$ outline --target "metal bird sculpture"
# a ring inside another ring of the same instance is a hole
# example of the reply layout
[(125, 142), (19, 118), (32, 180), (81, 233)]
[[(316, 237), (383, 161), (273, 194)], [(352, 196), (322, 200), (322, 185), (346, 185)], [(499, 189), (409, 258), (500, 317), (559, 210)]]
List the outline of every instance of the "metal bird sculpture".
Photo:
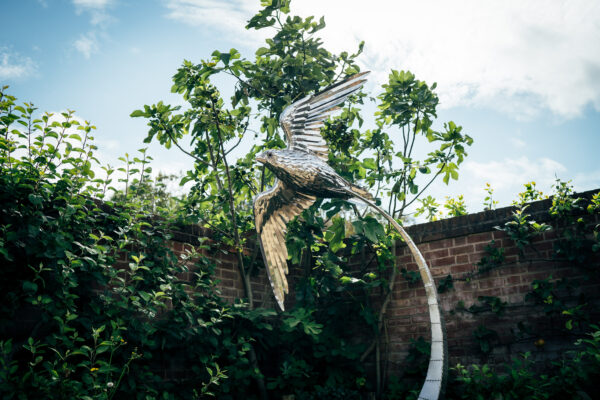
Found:
[(277, 176), (273, 187), (257, 195), (254, 201), (255, 223), (270, 282), (279, 307), (284, 311), (284, 297), (288, 290), (286, 275), (288, 271), (287, 260), (288, 256), (285, 239), (287, 223), (313, 204), (317, 197), (346, 199), (357, 198), (373, 208), (385, 217), (400, 234), (408, 246), (416, 261), (425, 289), (428, 302), (432, 334), (431, 355), (426, 379), (418, 399), (436, 400), (443, 389), (447, 370), (446, 343), (436, 287), (424, 258), (408, 234), (389, 214), (375, 204), (371, 195), (364, 189), (349, 182), (336, 173), (328, 164), (328, 147), (320, 132), (324, 120), (336, 110), (351, 95), (357, 92), (364, 83), (368, 71), (356, 74), (320, 92), (297, 101), (285, 108), (280, 117), (280, 123), (285, 133), (288, 145), (286, 150), (268, 150), (257, 156), (256, 160), (262, 163)]

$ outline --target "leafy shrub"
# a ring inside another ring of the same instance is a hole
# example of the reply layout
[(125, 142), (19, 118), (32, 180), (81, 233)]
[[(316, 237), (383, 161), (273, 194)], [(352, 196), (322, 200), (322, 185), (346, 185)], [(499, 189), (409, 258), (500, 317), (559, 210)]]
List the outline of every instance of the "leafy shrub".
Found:
[(536, 400), (540, 399), (589, 399), (596, 398), (596, 387), (595, 383), (600, 376), (600, 331), (597, 326), (592, 326), (595, 330), (584, 339), (580, 339), (575, 343), (582, 348), (565, 354), (560, 360), (552, 362), (551, 368), (537, 373), (540, 369), (531, 359), (529, 353), (525, 353), (522, 357), (513, 359), (511, 364), (505, 366), (504, 371), (494, 371), (488, 365), (465, 367), (459, 364), (453, 369), (453, 379), (448, 385), (448, 399), (503, 399), (507, 400), (528, 399)]
[[(5, 87), (0, 94), (0, 206), (0, 259), (3, 266), (0, 282), (0, 317), (1, 369), (0, 392), (3, 398), (108, 398), (128, 393), (138, 398), (159, 397), (176, 391), (190, 398), (194, 390), (204, 394), (224, 378), (223, 369), (246, 362), (244, 345), (249, 339), (242, 335), (229, 339), (235, 326), (233, 313), (220, 299), (210, 276), (213, 266), (207, 258), (189, 254), (196, 259), (192, 282), (181, 281), (180, 275), (189, 271), (191, 263), (177, 258), (167, 246), (169, 234), (165, 220), (151, 218), (144, 208), (125, 194), (122, 202), (99, 203), (90, 196), (104, 196), (108, 182), (94, 179), (92, 134), (93, 126), (79, 123), (70, 111), (57, 118), (49, 113), (35, 119), (33, 105), (15, 105), (15, 98), (5, 93)], [(171, 358), (178, 363), (182, 374), (177, 384), (160, 376)], [(117, 264), (117, 257), (127, 257), (126, 263)]]
[[(126, 188), (102, 203), (93, 197), (107, 197), (112, 177), (96, 180), (94, 172), (92, 125), (76, 122), (71, 111), (58, 117), (48, 114), (35, 119), (33, 105), (16, 106), (16, 99), (3, 91), (0, 95), (0, 228), (0, 261), (3, 266), (0, 286), (0, 396), (7, 399), (52, 398), (108, 399), (129, 396), (137, 399), (215, 397), (224, 398), (259, 397), (258, 380), (265, 379), (271, 392), (317, 398), (323, 394), (355, 397), (366, 390), (362, 367), (357, 361), (364, 348), (343, 324), (323, 323), (336, 318), (333, 309), (297, 308), (279, 315), (272, 311), (248, 308), (246, 303), (228, 305), (220, 298), (213, 279), (213, 262), (206, 256), (191, 252), (179, 259), (169, 247), (171, 216), (168, 207), (161, 207), (162, 219), (149, 214), (157, 211), (146, 164), (137, 169), (126, 155), (122, 181)], [(195, 250), (213, 251), (202, 243)], [(347, 321), (347, 313), (339, 316)], [(336, 310), (349, 306), (343, 303)]]

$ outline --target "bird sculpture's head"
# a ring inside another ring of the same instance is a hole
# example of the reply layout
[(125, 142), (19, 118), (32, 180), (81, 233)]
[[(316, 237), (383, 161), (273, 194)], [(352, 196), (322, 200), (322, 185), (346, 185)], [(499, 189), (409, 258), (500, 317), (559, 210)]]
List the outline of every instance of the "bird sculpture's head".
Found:
[(264, 164), (265, 166), (270, 167), (276, 167), (278, 164), (279, 159), (278, 154), (276, 150), (268, 150), (256, 156), (256, 161), (257, 161)]

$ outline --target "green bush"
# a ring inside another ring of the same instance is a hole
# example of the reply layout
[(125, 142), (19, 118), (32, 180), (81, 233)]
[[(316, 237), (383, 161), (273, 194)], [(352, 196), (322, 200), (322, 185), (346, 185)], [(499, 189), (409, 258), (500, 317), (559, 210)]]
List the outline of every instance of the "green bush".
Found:
[[(129, 393), (139, 398), (160, 397), (177, 389), (180, 394), (206, 393), (226, 376), (218, 372), (243, 362), (245, 337), (241, 335), (232, 340), (230, 332), (235, 328), (233, 313), (220, 299), (210, 276), (213, 266), (205, 256), (197, 258), (192, 282), (180, 281), (179, 276), (188, 271), (191, 263), (178, 259), (167, 246), (169, 235), (165, 220), (151, 218), (139, 203), (129, 201), (101, 203), (91, 198), (106, 195), (107, 181), (94, 179), (92, 134), (93, 126), (76, 122), (71, 111), (57, 117), (46, 113), (40, 119), (34, 118), (35, 108), (28, 104), (16, 106), (15, 98), (5, 93), (0, 92), (0, 262), (3, 268), (0, 283), (0, 320), (1, 366), (0, 392), (2, 398), (111, 398), (117, 394)], [(182, 374), (176, 385), (162, 376), (171, 359)], [(121, 255), (128, 259), (123, 265), (115, 263)]]
[[(331, 309), (316, 311), (300, 307), (279, 315), (272, 311), (248, 308), (246, 304), (228, 305), (221, 300), (212, 275), (214, 265), (210, 258), (192, 252), (179, 259), (168, 246), (170, 215), (163, 207), (162, 218), (152, 217), (157, 205), (148, 193), (156, 190), (147, 175), (149, 168), (132, 166), (127, 155), (123, 191), (115, 190), (111, 200), (106, 200), (112, 178), (96, 179), (92, 126), (73, 120), (73, 112), (36, 118), (33, 105), (20, 105), (3, 89), (0, 95), (0, 257), (2, 276), (0, 280), (0, 397), (8, 399), (63, 398), (103, 399), (131, 397), (142, 399), (163, 398), (255, 398), (259, 396), (257, 381), (264, 380), (273, 394), (296, 393), (306, 399), (337, 391), (355, 397), (366, 390), (361, 365), (356, 362), (365, 347), (352, 341), (352, 333), (341, 323), (323, 324), (336, 318)], [(180, 278), (193, 270), (191, 282)], [(214, 251), (201, 243), (195, 250)], [(93, 198), (106, 198), (103, 203)]]
[(526, 399), (538, 400), (545, 399), (578, 399), (585, 400), (597, 398), (596, 379), (600, 378), (600, 331), (596, 325), (592, 327), (596, 330), (589, 334), (587, 338), (578, 340), (575, 344), (582, 349), (568, 352), (559, 360), (552, 362), (551, 368), (540, 369), (531, 359), (529, 353), (515, 359), (500, 372), (492, 370), (488, 365), (465, 367), (459, 364), (453, 369), (453, 379), (448, 385), (448, 399), (474, 399), (478, 400), (497, 399), (509, 400)]

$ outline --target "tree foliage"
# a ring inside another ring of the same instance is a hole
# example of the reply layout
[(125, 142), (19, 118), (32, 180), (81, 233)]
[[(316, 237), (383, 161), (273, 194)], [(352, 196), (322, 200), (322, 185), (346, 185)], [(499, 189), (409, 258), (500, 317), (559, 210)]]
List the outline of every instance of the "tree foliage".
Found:
[[(360, 43), (356, 51), (334, 54), (327, 49), (318, 36), (325, 25), (323, 18), (291, 16), (289, 1), (265, 1), (263, 9), (248, 22), (247, 29), (274, 29), (274, 33), (255, 53), (253, 58), (245, 58), (235, 49), (213, 52), (211, 57), (198, 63), (185, 61), (174, 76), (172, 91), (181, 94), (187, 103), (186, 107), (172, 106), (160, 102), (134, 111), (131, 116), (148, 118), (149, 131), (145, 141), (156, 140), (168, 147), (174, 145), (195, 159), (194, 169), (187, 172), (182, 182), (193, 182), (193, 187), (187, 207), (188, 215), (199, 222), (220, 232), (238, 251), (241, 273), (245, 280), (261, 263), (260, 256), (244, 260), (241, 248), (247, 243), (242, 234), (253, 230), (252, 198), (273, 183), (273, 175), (263, 167), (255, 167), (254, 156), (267, 148), (278, 148), (286, 146), (278, 122), (280, 114), (286, 106), (360, 71), (358, 60), (365, 44)], [(322, 132), (330, 147), (329, 164), (350, 181), (367, 186), (381, 202), (387, 202), (389, 213), (401, 219), (406, 209), (438, 178), (447, 183), (458, 178), (458, 168), (473, 140), (453, 121), (444, 124), (441, 130), (434, 128), (439, 99), (433, 90), (437, 87), (420, 81), (411, 72), (391, 70), (388, 82), (374, 101), (378, 111), (367, 119), (361, 109), (368, 97), (363, 93), (353, 96), (338, 115), (327, 120)], [(358, 252), (366, 245), (391, 248), (390, 233), (383, 224), (346, 201), (337, 200), (320, 201), (308, 210), (290, 230), (287, 249), (293, 262), (302, 262), (307, 268), (326, 269), (330, 275), (325, 285), (317, 277), (310, 286), (316, 291), (306, 298), (318, 298), (320, 288), (334, 292), (339, 279), (350, 272), (341, 270), (344, 261), (336, 253), (345, 246), (343, 241), (353, 235), (353, 251)], [(227, 102), (212, 82), (217, 75), (227, 75), (233, 88), (233, 96)], [(246, 156), (234, 160), (230, 153), (241, 142), (251, 146)], [(338, 220), (339, 215), (356, 219), (348, 228)], [(365, 119), (372, 123), (372, 127), (364, 128)], [(245, 293), (252, 305), (252, 292)], [(415, 154), (427, 154), (421, 159)]]
[[(255, 167), (254, 156), (268, 148), (283, 148), (285, 144), (278, 120), (285, 107), (302, 98), (313, 94), (360, 71), (358, 60), (365, 44), (360, 43), (355, 51), (336, 54), (328, 50), (318, 35), (325, 26), (325, 19), (290, 15), (290, 0), (262, 2), (263, 7), (247, 24), (246, 29), (272, 29), (274, 33), (251, 57), (244, 57), (238, 50), (214, 51), (210, 58), (195, 63), (186, 60), (173, 77), (172, 92), (180, 94), (186, 103), (185, 107), (157, 103), (132, 112), (131, 116), (147, 118), (149, 129), (145, 142), (157, 141), (167, 147), (175, 146), (195, 160), (194, 168), (186, 173), (181, 183), (191, 182), (193, 186), (185, 210), (189, 219), (212, 229), (237, 250), (237, 259), (249, 307), (255, 307), (249, 279), (263, 265), (256, 238), (245, 233), (254, 231), (251, 199), (272, 184), (274, 177), (263, 167)], [(473, 140), (456, 124), (449, 120), (440, 130), (435, 127), (438, 98), (434, 91), (436, 87), (419, 80), (411, 72), (392, 70), (376, 98), (370, 99), (362, 92), (352, 97), (338, 114), (327, 121), (321, 132), (330, 147), (329, 164), (348, 180), (366, 186), (374, 193), (378, 203), (387, 202), (388, 213), (401, 219), (410, 205), (439, 177), (446, 184), (458, 178), (458, 170)], [(345, 201), (320, 199), (289, 226), (287, 243), (290, 260), (304, 269), (304, 278), (296, 287), (296, 305), (309, 310), (319, 321), (330, 320), (331, 315), (352, 315), (358, 322), (372, 325), (377, 353), (387, 299), (380, 308), (371, 306), (368, 300), (370, 291), (382, 289), (389, 294), (395, 282), (396, 272), (393, 264), (396, 235), (377, 219)], [(375, 257), (364, 262), (362, 268), (353, 270), (339, 250), (348, 246), (351, 254), (372, 253)], [(214, 84), (216, 76), (226, 76), (233, 96), (227, 100), (223, 98), (221, 89)], [(250, 147), (245, 156), (234, 160), (231, 153), (241, 142)], [(368, 101), (374, 101), (377, 111), (367, 118), (361, 108)], [(254, 246), (250, 256), (244, 256), (244, 246)], [(362, 353), (361, 362), (375, 347), (370, 346)], [(366, 270), (374, 262), (377, 266), (376, 273)], [(378, 376), (377, 392), (381, 391), (383, 380)], [(343, 222), (350, 217), (351, 225)]]

